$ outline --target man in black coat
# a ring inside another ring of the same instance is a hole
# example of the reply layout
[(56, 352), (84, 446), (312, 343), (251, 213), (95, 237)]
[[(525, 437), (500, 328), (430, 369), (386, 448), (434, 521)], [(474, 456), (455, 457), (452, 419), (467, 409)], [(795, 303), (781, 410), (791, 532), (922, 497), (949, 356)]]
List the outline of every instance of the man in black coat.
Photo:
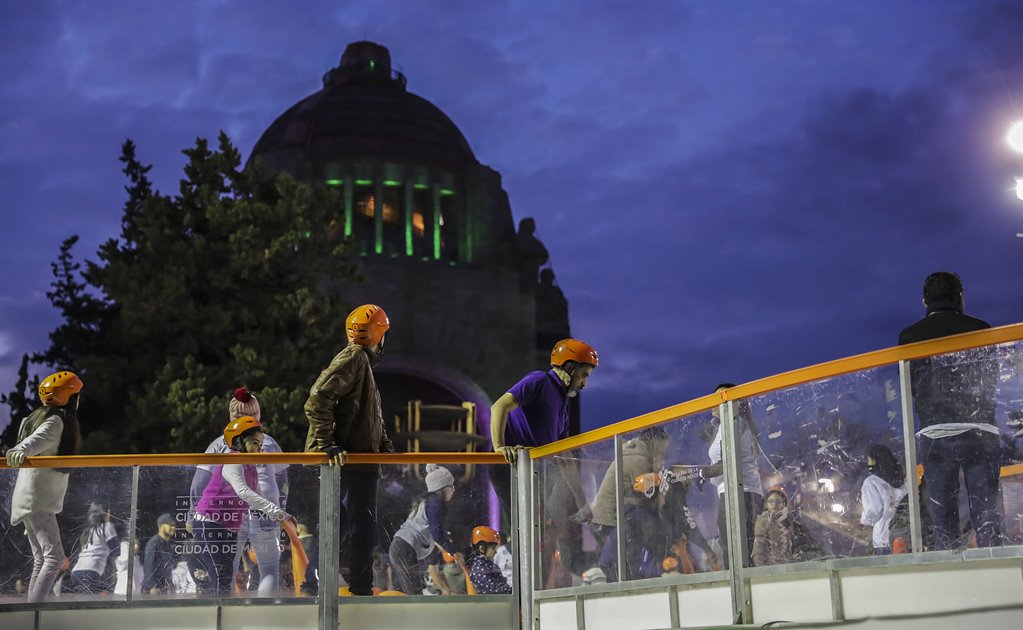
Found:
[[(1002, 515), (999, 493), (1000, 437), (995, 418), (995, 394), (998, 376), (998, 363), (988, 347), (974, 350), (929, 357), (912, 361), (910, 367), (914, 402), (919, 422), (919, 459), (924, 469), (923, 480), (930, 498), (927, 503), (931, 518), (934, 549), (952, 549), (960, 546), (959, 525), (959, 475), (962, 470), (968, 495), (970, 514), (979, 547), (999, 546)], [(963, 289), (959, 276), (949, 272), (937, 272), (928, 276), (924, 284), (923, 301), (927, 316), (900, 332), (900, 345), (990, 328), (988, 323), (964, 314)]]

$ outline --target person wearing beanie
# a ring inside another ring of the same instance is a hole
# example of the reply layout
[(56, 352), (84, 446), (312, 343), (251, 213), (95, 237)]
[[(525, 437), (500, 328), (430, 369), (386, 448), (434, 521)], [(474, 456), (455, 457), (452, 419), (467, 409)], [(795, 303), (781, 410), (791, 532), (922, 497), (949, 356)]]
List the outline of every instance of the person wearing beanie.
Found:
[(111, 586), (105, 578), (108, 560), (117, 557), (120, 552), (118, 535), (115, 527), (111, 521), (111, 514), (105, 507), (92, 501), (89, 506), (86, 519), (87, 523), (79, 539), (79, 551), (77, 559), (71, 570), (71, 584), (65, 584), (65, 589), (80, 593), (95, 594), (110, 590)]
[[(248, 514), (238, 531), (238, 543), (239, 555), (248, 542), (256, 555), (260, 578), (258, 589), (258, 596), (270, 596), (278, 589), (280, 578), (280, 522)], [(282, 507), (286, 508), (288, 489), (288, 466), (283, 464), (258, 464), (256, 468), (258, 479), (258, 494)], [(244, 386), (234, 390), (228, 402), (229, 420), (234, 421), (246, 415), (260, 421), (261, 411), (258, 399)], [(198, 465), (194, 474), (190, 490), (191, 508), (187, 525), (191, 528), (195, 505), (212, 478), (215, 465)], [(209, 444), (204, 453), (222, 454), (232, 452), (222, 434)], [(278, 442), (264, 431), (262, 452), (283, 452)], [(239, 564), (236, 557), (235, 568)]]
[(345, 320), (346, 345), (319, 374), (312, 386), (304, 408), (309, 427), (306, 436), (305, 451), (325, 454), (329, 465), (343, 466), (340, 476), (340, 498), (350, 539), (350, 592), (356, 596), (372, 596), (373, 570), (373, 552), (379, 543), (377, 520), (377, 486), (379, 478), (379, 466), (375, 464), (346, 465), (348, 452), (373, 453), (394, 453), (394, 446), (387, 434), (373, 368), (380, 362), (390, 324), (386, 314), (379, 305), (365, 304), (353, 310)]
[(428, 572), (433, 582), (443, 595), (454, 594), (439, 568), (442, 558), (446, 562), (458, 562), (462, 555), (454, 552), (454, 547), (448, 537), (445, 526), (448, 505), (454, 496), (454, 477), (446, 467), (428, 463), (426, 467), (426, 494), (417, 499), (409, 516), (394, 535), (389, 550), (389, 555), (395, 580), (399, 589), (408, 596), (422, 594), (425, 587), (425, 573)]

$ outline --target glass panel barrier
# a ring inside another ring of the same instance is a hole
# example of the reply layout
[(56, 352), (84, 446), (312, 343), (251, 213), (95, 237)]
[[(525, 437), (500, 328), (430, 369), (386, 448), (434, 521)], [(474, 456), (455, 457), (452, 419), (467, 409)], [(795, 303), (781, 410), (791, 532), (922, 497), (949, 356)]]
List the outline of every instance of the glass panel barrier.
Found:
[(613, 572), (617, 566), (616, 525), (616, 510), (613, 467), (614, 457), (614, 440), (607, 440), (534, 461), (537, 481), (534, 502), (538, 511), (535, 518), (539, 525), (539, 589), (546, 589), (605, 583), (614, 579)]
[(622, 436), (624, 544), (624, 570), (613, 572), (622, 579), (630, 580), (722, 570), (727, 568), (724, 494), (724, 477), (700, 478), (701, 471), (720, 460), (721, 454), (714, 447), (718, 439), (719, 424), (715, 410), (689, 416)]
[(140, 468), (137, 522), (137, 545), (142, 562), (141, 571), (136, 572), (137, 599), (169, 599), (296, 596), (316, 594), (316, 566), (319, 466), (261, 464), (245, 477), (252, 488), (265, 495), (279, 494), (273, 502), (284, 507), (298, 521), (283, 524), (242, 502), (223, 480), (221, 465), (157, 467)]
[[(55, 557), (56, 573), (47, 592), (37, 593), (48, 601), (124, 600), (125, 565), (121, 556), (126, 553), (129, 528), (131, 489), (131, 468), (83, 468), (60, 470), (43, 468), (0, 469), (0, 599), (4, 603), (18, 603), (27, 601), (33, 568), (33, 553), (28, 531), (29, 523), (44, 536), (48, 520), (53, 519), (64, 559)], [(27, 497), (24, 482), (33, 477), (46, 483), (67, 484), (62, 501), (62, 511), (54, 517), (44, 511), (25, 513)], [(18, 476), (23, 477), (23, 485), (15, 489)], [(41, 580), (47, 580), (46, 562)], [(18, 524), (11, 526), (12, 512)]]
[(922, 470), (924, 544), (925, 549), (940, 550), (1000, 546), (1018, 539), (1018, 524), (1012, 491), (1000, 487), (1000, 468), (1020, 461), (1019, 442), (1014, 436), (1023, 425), (1023, 348), (1019, 341), (914, 360), (909, 365), (917, 434), (917, 458)]
[[(373, 551), (373, 591), (390, 591), (408, 595), (511, 594), (513, 553), (510, 530), (500, 531), (501, 512), (496, 495), (502, 492), (510, 498), (508, 465), (450, 464), (408, 465), (382, 465), (378, 488), (378, 516), (379, 544)], [(341, 564), (344, 575), (351, 564), (343, 552)], [(354, 547), (345, 541), (343, 518), (341, 550)]]
[(852, 373), (773, 392), (735, 403), (738, 414), (746, 417), (753, 440), (743, 460), (747, 487), (763, 493), (760, 505), (750, 519), (753, 526), (753, 567), (828, 558), (861, 556), (873, 554), (909, 551), (909, 517), (906, 499), (899, 371), (894, 365)]

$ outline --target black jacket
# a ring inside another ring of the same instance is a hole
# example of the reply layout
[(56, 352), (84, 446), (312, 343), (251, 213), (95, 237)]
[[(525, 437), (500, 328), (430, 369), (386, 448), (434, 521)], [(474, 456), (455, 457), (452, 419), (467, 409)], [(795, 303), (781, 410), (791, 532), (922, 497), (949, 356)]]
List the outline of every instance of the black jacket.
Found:
[[(910, 366), (914, 402), (921, 428), (941, 423), (959, 422), (995, 424), (995, 391), (997, 386), (998, 364), (989, 347), (912, 360)], [(927, 316), (902, 331), (898, 337), (901, 345), (990, 328), (987, 322), (965, 315), (956, 307), (949, 305), (929, 305)]]

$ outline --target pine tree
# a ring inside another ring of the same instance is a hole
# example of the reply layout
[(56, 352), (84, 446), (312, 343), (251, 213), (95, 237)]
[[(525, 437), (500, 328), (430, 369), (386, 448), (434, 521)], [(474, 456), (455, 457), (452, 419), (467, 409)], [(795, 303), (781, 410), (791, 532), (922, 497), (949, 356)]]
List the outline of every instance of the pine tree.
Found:
[(240, 154), (222, 133), (214, 150), (204, 138), (183, 153), (189, 158), (176, 196), (155, 192), (130, 140), (124, 144), (121, 158), (128, 183), (120, 236), (103, 244), (83, 276), (87, 287), (75, 279), (78, 270), (69, 253), (74, 239), (67, 240), (57, 261), (52, 301), (65, 320), (51, 335), (51, 348), (40, 356), (52, 367), (61, 361), (81, 372), (85, 383), (80, 414), (89, 452), (154, 452), (202, 450), (226, 425), (228, 392), (244, 384), (260, 398), (264, 422), (285, 449), (301, 450), (307, 426), (301, 409), (313, 380), (342, 342), (343, 288), (360, 279), (350, 244), (333, 239), (328, 229), (341, 204), (334, 192), (294, 181), (288, 174), (272, 175), (258, 166), (242, 170)]
[(18, 431), (22, 419), (31, 413), (34, 407), (35, 393), (38, 387), (38, 377), (34, 377), (30, 380), (28, 372), (29, 355), (23, 354), (18, 371), (18, 378), (13, 391), (7, 394), (0, 394), (0, 404), (7, 405), (10, 412), (10, 422), (0, 435), (0, 454), (16, 444)]

